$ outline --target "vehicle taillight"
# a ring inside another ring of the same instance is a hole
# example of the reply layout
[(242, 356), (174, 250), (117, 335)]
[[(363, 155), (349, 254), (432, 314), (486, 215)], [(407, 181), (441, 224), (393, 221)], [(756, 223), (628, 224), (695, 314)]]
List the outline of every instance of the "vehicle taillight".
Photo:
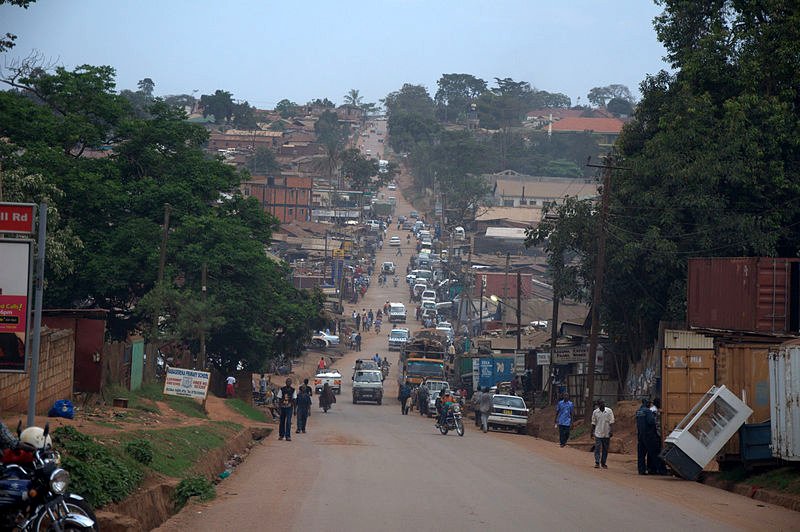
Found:
[(341, 385), (341, 380), (334, 380), (334, 385)]
[(316, 384), (314, 385), (318, 385), (322, 383), (321, 379), (315, 379), (314, 383)]

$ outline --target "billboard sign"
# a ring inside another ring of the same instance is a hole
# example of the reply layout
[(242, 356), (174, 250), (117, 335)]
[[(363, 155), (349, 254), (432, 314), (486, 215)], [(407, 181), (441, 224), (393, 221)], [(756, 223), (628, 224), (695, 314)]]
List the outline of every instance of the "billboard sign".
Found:
[(19, 233), (30, 234), (34, 233), (34, 226), (36, 207), (34, 204), (17, 203), (0, 203), (0, 233)]
[(28, 350), (28, 317), (31, 312), (31, 296), (33, 241), (25, 239), (0, 240), (0, 372), (25, 372)]
[(167, 371), (163, 393), (167, 395), (196, 398), (202, 400), (206, 398), (209, 385), (210, 376), (209, 372), (178, 368), (169, 367)]

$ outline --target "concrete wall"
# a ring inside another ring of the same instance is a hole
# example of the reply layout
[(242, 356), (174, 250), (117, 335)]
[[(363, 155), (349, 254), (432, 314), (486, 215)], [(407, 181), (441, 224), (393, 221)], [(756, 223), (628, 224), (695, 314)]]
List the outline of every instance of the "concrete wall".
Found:
[[(40, 368), (37, 395), (36, 414), (45, 415), (55, 401), (61, 399), (71, 399), (73, 394), (75, 341), (73, 330), (44, 329), (41, 335), (40, 354)], [(26, 413), (30, 386), (30, 374), (2, 373), (0, 377), (0, 412), (7, 413)]]

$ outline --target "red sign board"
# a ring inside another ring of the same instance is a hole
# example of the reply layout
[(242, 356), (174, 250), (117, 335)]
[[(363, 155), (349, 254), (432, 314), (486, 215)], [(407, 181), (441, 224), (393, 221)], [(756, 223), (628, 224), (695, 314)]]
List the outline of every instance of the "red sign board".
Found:
[(24, 233), (29, 234), (34, 233), (35, 209), (35, 204), (9, 203), (0, 203), (0, 233)]

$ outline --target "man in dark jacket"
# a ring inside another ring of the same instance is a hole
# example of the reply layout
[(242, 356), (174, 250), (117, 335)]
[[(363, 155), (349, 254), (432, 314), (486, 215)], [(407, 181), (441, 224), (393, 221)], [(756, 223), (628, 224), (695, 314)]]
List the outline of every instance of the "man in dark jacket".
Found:
[(637, 467), (639, 475), (644, 475), (655, 472), (657, 456), (655, 456), (656, 448), (655, 443), (658, 438), (656, 427), (655, 416), (649, 408), (647, 399), (642, 399), (642, 406), (636, 411), (635, 416), (637, 431)]
[(277, 395), (278, 402), (280, 410), (279, 427), (279, 440), (291, 441), (291, 421), (293, 410), (297, 400), (297, 391), (291, 386), (292, 382), (291, 378), (287, 378), (285, 386), (280, 388)]
[(402, 415), (408, 415), (408, 401), (411, 395), (411, 389), (407, 381), (404, 381), (400, 387), (399, 393), (399, 397), (401, 402), (401, 411)]
[(296, 404), (297, 422), (297, 426), (296, 433), (305, 433), (307, 421), (310, 413), (310, 409), (312, 402), (311, 396), (312, 394), (312, 389), (308, 384), (308, 379), (304, 379), (304, 384), (299, 387)]

